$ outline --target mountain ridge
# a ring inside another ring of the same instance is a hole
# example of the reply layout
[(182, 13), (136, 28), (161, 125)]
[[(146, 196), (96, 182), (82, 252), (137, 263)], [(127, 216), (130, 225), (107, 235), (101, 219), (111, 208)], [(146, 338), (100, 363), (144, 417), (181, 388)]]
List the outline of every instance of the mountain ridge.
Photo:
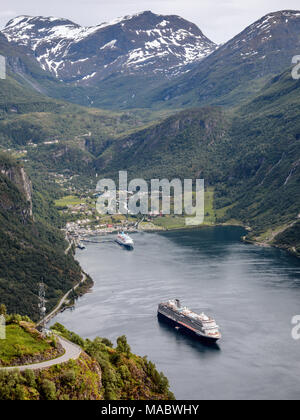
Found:
[[(51, 117), (50, 127), (48, 114), (46, 123), (40, 124), (45, 116), (24, 115), (24, 118), (10, 118), (9, 123), (1, 123), (5, 141), (14, 135), (13, 143), (19, 141), (25, 148), (34, 131), (38, 143), (52, 135), (59, 136), (59, 144), (43, 145), (29, 152), (27, 156), (40, 170), (61, 171), (66, 169), (72, 174), (96, 174), (111, 175), (119, 169), (127, 169), (135, 175), (147, 178), (164, 176), (169, 177), (193, 177), (204, 176), (215, 189), (215, 203), (218, 210), (229, 206), (223, 219), (241, 220), (248, 225), (252, 223), (257, 234), (262, 235), (266, 226), (279, 229), (295, 221), (298, 196), (296, 186), (299, 167), (297, 146), (299, 138), (297, 113), (299, 84), (293, 80), (289, 71), (282, 73), (277, 68), (285, 67), (298, 44), (290, 45), (291, 39), (298, 39), (298, 30), (300, 23), (300, 11), (281, 11), (269, 14), (248, 27), (239, 35), (201, 61), (197, 70), (192, 70), (185, 78), (199, 74), (199, 66), (208, 69), (202, 76), (207, 84), (217, 82), (226, 89), (239, 84), (245, 91), (245, 83), (265, 82), (261, 76), (265, 74), (267, 83), (256, 95), (257, 84), (250, 95), (247, 91), (243, 98), (245, 105), (241, 106), (237, 101), (235, 108), (219, 107), (224, 104), (224, 93), (211, 90), (210, 94), (218, 104), (200, 109), (190, 108), (163, 121), (139, 128), (129, 115), (116, 116), (109, 124), (120, 124), (121, 120), (129, 118), (127, 127), (132, 127), (132, 131), (122, 133), (109, 130), (102, 136), (100, 127), (94, 130), (98, 117), (104, 118), (104, 114), (87, 115), (87, 121), (82, 120), (88, 130), (81, 133), (85, 138), (68, 140), (65, 135), (66, 129), (70, 124), (74, 126), (74, 118), (79, 121), (80, 110), (69, 110), (67, 118), (58, 113), (61, 126), (57, 128), (56, 115)], [(259, 53), (263, 57), (268, 47), (268, 65), (251, 66)], [(206, 64), (214, 62), (223, 56), (223, 63), (216, 69)], [(30, 117), (30, 128), (23, 139), (26, 119)], [(282, 200), (276, 202), (274, 192), (279, 187)], [(231, 60), (231, 66), (225, 67), (224, 60), (238, 57), (238, 61)], [(207, 85), (198, 83), (196, 78), (198, 89), (207, 89)], [(274, 209), (277, 205), (281, 213), (274, 216)], [(181, 78), (174, 89), (184, 90), (179, 82)], [(94, 132), (87, 136), (90, 124)], [(256, 43), (260, 49), (254, 55)], [(270, 174), (276, 174), (276, 179), (270, 179)], [(73, 137), (74, 130), (66, 133)], [(192, 103), (188, 102), (181, 107), (186, 107)], [(281, 38), (282, 30), (287, 36)], [(211, 75), (220, 77), (211, 80)], [(265, 197), (268, 201), (268, 207), (264, 202)], [(290, 204), (284, 205), (283, 198)], [(277, 72), (273, 79), (272, 71)], [(276, 51), (280, 45), (280, 54)], [(187, 160), (192, 165), (186, 166)], [(14, 126), (18, 123), (18, 131)], [(210, 102), (206, 96), (205, 102)]]
[(234, 106), (247, 101), (248, 97), (253, 96), (274, 76), (289, 67), (293, 56), (299, 54), (300, 42), (298, 35), (300, 27), (300, 12), (296, 10), (284, 10), (269, 13), (250, 25), (226, 43), (218, 46), (206, 38), (198, 27), (178, 16), (157, 15), (149, 11), (126, 17), (92, 27), (83, 27), (63, 18), (27, 17), (21, 16), (10, 21), (2, 32), (11, 46), (22, 47), (44, 74), (45, 80), (39, 76), (40, 82), (38, 88), (44, 89), (48, 95), (84, 105), (110, 109), (152, 108), (157, 109), (187, 108), (210, 105)]
[(59, 79), (69, 83), (75, 82), (80, 85), (87, 85), (97, 82), (117, 72), (128, 74), (140, 74), (159, 73), (164, 76), (171, 76), (186, 71), (190, 65), (200, 60), (215, 49), (216, 45), (206, 37), (197, 26), (176, 15), (156, 15), (149, 10), (138, 14), (117, 19), (91, 27), (83, 27), (67, 19), (51, 17), (42, 17), (20, 16), (9, 21), (2, 32), (10, 42), (25, 46), (31, 51), (43, 69), (48, 70), (51, 74)]
[[(233, 110), (215, 106), (187, 109), (173, 115), (163, 121), (120, 138), (109, 147), (96, 161), (97, 172), (106, 177), (114, 177), (118, 170), (127, 170), (130, 177), (147, 179), (204, 178), (207, 187), (214, 189), (214, 207), (217, 223), (240, 223), (253, 229), (249, 237), (256, 240), (292, 249), (292, 243), (296, 254), (300, 256), (300, 243), (296, 233), (299, 229), (299, 223), (291, 228), (299, 218), (299, 207), (300, 203), (299, 188), (300, 165), (299, 144), (300, 137), (299, 100), (300, 81), (293, 80), (289, 70), (272, 79), (253, 100), (249, 100), (247, 104)], [(289, 236), (282, 234), (277, 239), (277, 234), (284, 232), (289, 227)], [(289, 246), (285, 241), (288, 236)]]
[(248, 95), (257, 93), (264, 84), (274, 76), (291, 66), (292, 57), (299, 54), (300, 46), (299, 34), (300, 24), (300, 11), (294, 10), (284, 10), (267, 14), (260, 19), (250, 25), (203, 60), (193, 69), (189, 73), (178, 78), (175, 83), (171, 81), (168, 85), (159, 87), (149, 99), (148, 105), (159, 104), (166, 106), (188, 107), (206, 105), (210, 104), (232, 106), (246, 99)]

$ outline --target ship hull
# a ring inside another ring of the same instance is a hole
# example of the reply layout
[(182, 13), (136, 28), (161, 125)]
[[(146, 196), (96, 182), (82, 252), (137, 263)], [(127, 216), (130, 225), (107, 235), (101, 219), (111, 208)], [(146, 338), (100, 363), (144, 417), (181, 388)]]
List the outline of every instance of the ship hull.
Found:
[(209, 344), (216, 344), (219, 339), (220, 338), (216, 338), (204, 336), (199, 334), (198, 333), (187, 326), (172, 319), (158, 311), (157, 315), (160, 322), (161, 321), (175, 328), (179, 331), (204, 343)]
[(122, 243), (121, 241), (116, 240), (116, 243), (124, 248), (128, 250), (133, 250), (134, 248), (135, 247), (131, 244)]

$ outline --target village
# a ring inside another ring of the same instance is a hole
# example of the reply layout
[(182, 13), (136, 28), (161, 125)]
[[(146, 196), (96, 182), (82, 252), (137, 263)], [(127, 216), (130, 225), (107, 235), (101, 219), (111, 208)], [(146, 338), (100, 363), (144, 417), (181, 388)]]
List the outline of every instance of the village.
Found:
[(103, 215), (98, 212), (96, 204), (99, 193), (88, 192), (88, 193), (79, 195), (70, 195), (56, 201), (55, 205), (65, 219), (66, 223), (64, 230), (67, 238), (69, 242), (73, 242), (80, 247), (81, 242), (86, 240), (94, 236), (99, 236), (115, 234), (121, 231), (131, 233), (141, 231), (150, 231), (165, 230), (161, 227), (152, 223), (161, 215), (158, 211), (146, 216), (127, 214), (126, 215), (119, 213), (112, 215), (107, 214)]

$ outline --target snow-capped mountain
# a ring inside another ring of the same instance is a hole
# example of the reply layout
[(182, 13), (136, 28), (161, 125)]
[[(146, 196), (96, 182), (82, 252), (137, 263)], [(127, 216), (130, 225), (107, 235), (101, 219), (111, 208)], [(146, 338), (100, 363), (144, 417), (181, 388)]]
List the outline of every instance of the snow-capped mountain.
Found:
[(290, 51), (299, 46), (300, 11), (285, 10), (268, 14), (248, 27), (242, 32), (224, 45), (223, 49), (225, 54), (226, 51), (231, 51), (233, 55), (238, 54), (244, 61), (250, 57), (255, 57), (262, 60), (268, 59), (267, 55), (270, 53), (278, 53), (278, 61), (280, 61), (281, 56), (290, 53)]
[(234, 105), (238, 101), (256, 89), (255, 84), (259, 87), (274, 75), (286, 70), (291, 67), (293, 56), (300, 54), (300, 11), (285, 10), (268, 14), (249, 26), (231, 40), (224, 44), (194, 67), (190, 72), (155, 93), (155, 98), (148, 100), (166, 102), (174, 100), (174, 105), (179, 107), (183, 105), (190, 106), (209, 103)]
[(163, 16), (147, 11), (138, 14), (117, 19), (109, 23), (103, 23), (94, 27), (83, 27), (65, 19), (50, 17), (38, 17), (20, 16), (9, 21), (2, 32), (9, 42), (28, 47), (43, 69), (51, 72), (55, 77), (66, 82), (75, 82), (81, 86), (92, 84), (113, 74), (132, 74), (172, 76), (188, 71), (192, 65), (200, 61), (218, 47), (204, 35), (197, 26), (177, 16)]

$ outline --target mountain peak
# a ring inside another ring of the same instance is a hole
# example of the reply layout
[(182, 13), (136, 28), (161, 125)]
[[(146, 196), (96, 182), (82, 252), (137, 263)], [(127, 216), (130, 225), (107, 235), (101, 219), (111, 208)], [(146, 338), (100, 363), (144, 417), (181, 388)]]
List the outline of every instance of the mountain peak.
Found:
[(288, 38), (293, 35), (294, 30), (298, 31), (300, 22), (300, 11), (292, 10), (283, 10), (270, 13), (264, 16), (250, 25), (243, 31), (227, 43), (225, 44), (223, 48), (232, 48), (235, 50), (241, 49), (243, 50), (250, 49), (247, 53), (257, 55), (261, 49), (261, 51), (266, 49), (269, 43), (271, 47), (278, 43), (278, 48), (284, 48), (285, 42), (287, 38), (286, 30), (288, 29), (289, 33)]
[(286, 17), (299, 17), (300, 15), (300, 11), (298, 10), (290, 10), (286, 9), (286, 10), (275, 11), (267, 14), (260, 19), (261, 20), (263, 20), (267, 18), (268, 17), (281, 17), (279, 16)]
[(271, 25), (274, 25), (283, 23), (287, 24), (291, 22), (291, 20), (298, 19), (300, 18), (300, 11), (292, 10), (281, 10), (283, 11), (278, 11), (270, 13), (264, 16), (260, 19), (255, 22), (247, 28), (245, 30), (252, 27), (260, 28), (264, 30), (268, 29)]
[(131, 20), (135, 18), (138, 18), (142, 16), (151, 16), (149, 15), (155, 16), (155, 14), (150, 11), (145, 11), (134, 14), (122, 16), (114, 19), (108, 22), (104, 22), (99, 25), (97, 25), (98, 28), (102, 28), (108, 26), (110, 26), (123, 23), (123, 22)]
[(186, 72), (194, 63), (198, 62), (216, 49), (216, 45), (206, 37), (196, 25), (177, 16), (171, 16), (157, 15), (150, 11), (144, 11), (139, 13), (118, 18), (106, 23), (102, 23), (96, 26), (86, 27), (81, 26), (69, 20), (61, 18), (37, 16), (19, 16), (9, 21), (2, 32), (9, 42), (28, 47), (32, 52), (44, 70), (48, 70), (55, 76), (64, 81), (87, 85), (117, 73), (170, 76)]
[(8, 29), (9, 28), (25, 26), (29, 24), (35, 24), (39, 23), (44, 25), (53, 23), (58, 24), (71, 24), (77, 26), (75, 23), (67, 19), (51, 16), (46, 17), (42, 16), (41, 16), (20, 15), (10, 20), (6, 25), (4, 30)]
[(232, 39), (221, 46), (213, 53), (196, 65), (192, 71), (180, 79), (180, 83), (175, 81), (159, 91), (156, 91), (152, 101), (170, 101), (176, 107), (208, 104), (207, 103), (232, 105), (244, 98), (250, 90), (254, 91), (269, 78), (291, 67), (292, 57), (299, 54), (300, 48), (300, 40), (299, 36), (300, 26), (300, 11), (292, 10), (284, 10), (270, 13), (250, 25)]

